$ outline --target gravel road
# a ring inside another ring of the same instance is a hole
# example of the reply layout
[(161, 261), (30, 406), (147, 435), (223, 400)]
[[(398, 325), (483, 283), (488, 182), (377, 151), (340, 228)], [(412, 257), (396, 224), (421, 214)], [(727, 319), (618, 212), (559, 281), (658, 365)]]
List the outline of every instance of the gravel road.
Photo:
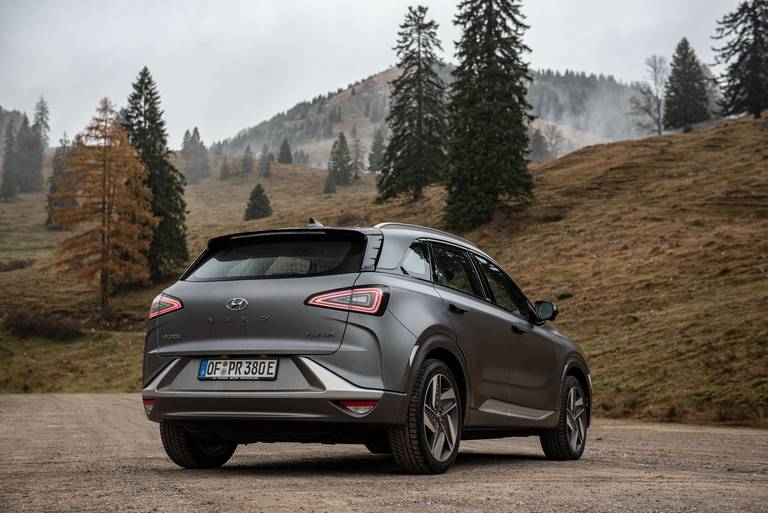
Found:
[(578, 462), (551, 462), (544, 460), (536, 438), (463, 442), (458, 462), (448, 474), (439, 476), (403, 476), (386, 457), (370, 455), (362, 446), (333, 446), (290, 444), (258, 444), (240, 448), (226, 467), (213, 471), (190, 471), (177, 468), (164, 455), (156, 424), (145, 420), (138, 394), (0, 395), (0, 511), (156, 512), (348, 512), (398, 511), (653, 512), (768, 512), (768, 430), (738, 429), (598, 420), (590, 431), (587, 452)]

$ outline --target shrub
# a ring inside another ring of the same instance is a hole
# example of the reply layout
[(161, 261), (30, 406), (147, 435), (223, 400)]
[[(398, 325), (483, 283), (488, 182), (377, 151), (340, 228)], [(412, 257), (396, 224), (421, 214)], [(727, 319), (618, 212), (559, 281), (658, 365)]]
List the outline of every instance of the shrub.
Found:
[(4, 262), (0, 262), (0, 272), (6, 272), (26, 268), (34, 263), (34, 259), (16, 259)]
[(66, 319), (59, 319), (32, 313), (26, 310), (19, 309), (10, 311), (3, 319), (3, 327), (13, 335), (22, 338), (38, 337), (56, 340), (71, 340), (81, 335), (82, 333), (79, 327), (74, 321)]

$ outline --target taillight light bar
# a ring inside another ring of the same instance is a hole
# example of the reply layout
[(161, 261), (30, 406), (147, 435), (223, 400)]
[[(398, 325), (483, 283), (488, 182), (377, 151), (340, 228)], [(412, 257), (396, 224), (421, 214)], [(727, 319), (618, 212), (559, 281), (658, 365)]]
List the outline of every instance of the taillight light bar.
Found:
[(164, 293), (161, 293), (153, 300), (148, 317), (150, 319), (152, 319), (183, 308), (182, 301), (179, 299)]
[(380, 316), (385, 312), (389, 297), (389, 292), (387, 287), (379, 286), (366, 286), (322, 292), (311, 296), (305, 300), (305, 304), (312, 306), (355, 312)]

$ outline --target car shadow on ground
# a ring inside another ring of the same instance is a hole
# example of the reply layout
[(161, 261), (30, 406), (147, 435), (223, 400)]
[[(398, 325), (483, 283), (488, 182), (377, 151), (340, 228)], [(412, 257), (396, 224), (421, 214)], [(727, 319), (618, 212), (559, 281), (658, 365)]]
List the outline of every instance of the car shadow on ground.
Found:
[[(359, 476), (392, 475), (403, 475), (390, 457), (382, 455), (361, 454), (359, 455), (331, 456), (319, 456), (315, 458), (288, 458), (280, 461), (258, 462), (254, 457), (241, 457), (235, 462), (231, 462), (220, 469), (200, 471), (218, 475), (252, 475), (281, 477), (322, 476), (320, 475), (338, 476), (344, 474)], [(457, 470), (470, 470), (474, 467), (498, 465), (512, 465), (533, 462), (547, 462), (543, 456), (528, 454), (508, 454), (470, 452), (460, 453), (452, 469)]]

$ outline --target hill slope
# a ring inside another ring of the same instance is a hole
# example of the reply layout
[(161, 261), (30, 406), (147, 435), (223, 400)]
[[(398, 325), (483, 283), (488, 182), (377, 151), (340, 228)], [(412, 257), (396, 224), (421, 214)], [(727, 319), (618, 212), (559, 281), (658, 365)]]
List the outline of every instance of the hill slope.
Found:
[[(393, 67), (348, 86), (300, 103), (268, 120), (243, 130), (235, 136), (212, 146), (214, 153), (240, 155), (248, 144), (257, 154), (265, 144), (275, 152), (284, 137), (288, 139), (294, 150), (303, 150), (309, 154), (309, 166), (325, 167), (335, 134), (344, 131), (348, 137), (354, 125), (366, 148), (370, 149), (374, 131), (383, 124), (388, 111), (391, 82), (399, 76), (400, 69)], [(572, 72), (559, 73), (549, 70), (533, 72), (534, 81), (530, 86), (527, 98), (537, 118), (533, 125), (541, 129), (548, 124), (556, 124), (567, 140), (566, 146), (570, 149), (636, 136), (627, 112), (628, 99), (635, 94), (635, 90), (609, 76)], [(446, 83), (451, 84), (453, 65), (447, 64), (436, 69)], [(335, 113), (340, 113), (341, 120), (334, 119)]]
[[(587, 147), (564, 158), (534, 168), (537, 202), (527, 213), (501, 207), (492, 223), (465, 235), (499, 259), (533, 299), (555, 298), (562, 310), (556, 325), (583, 345), (593, 369), (597, 413), (601, 415), (712, 422), (730, 421), (768, 426), (768, 122), (743, 119), (693, 133)], [(374, 178), (369, 176), (329, 197), (321, 195), (324, 172), (295, 166), (275, 166), (272, 178), (262, 180), (276, 214), (259, 222), (241, 222), (247, 196), (258, 177), (237, 177), (224, 182), (211, 178), (188, 188), (190, 234), (193, 248), (199, 251), (206, 238), (226, 231), (303, 225), (311, 214), (327, 224), (350, 225), (395, 220), (443, 228), (440, 215), (445, 193), (440, 187), (429, 188), (424, 202), (374, 205)], [(4, 310), (19, 305), (94, 320), (95, 301), (84, 287), (68, 278), (56, 276), (49, 270), (54, 241), (64, 235), (43, 230), (43, 196), (32, 194), (13, 204), (0, 204), (0, 259), (37, 258), (30, 268), (0, 273), (0, 305)], [(115, 301), (126, 328), (141, 329), (146, 307), (160, 287), (121, 295)], [(0, 353), (2, 357), (25, 362), (18, 352), (7, 353), (10, 343)]]

